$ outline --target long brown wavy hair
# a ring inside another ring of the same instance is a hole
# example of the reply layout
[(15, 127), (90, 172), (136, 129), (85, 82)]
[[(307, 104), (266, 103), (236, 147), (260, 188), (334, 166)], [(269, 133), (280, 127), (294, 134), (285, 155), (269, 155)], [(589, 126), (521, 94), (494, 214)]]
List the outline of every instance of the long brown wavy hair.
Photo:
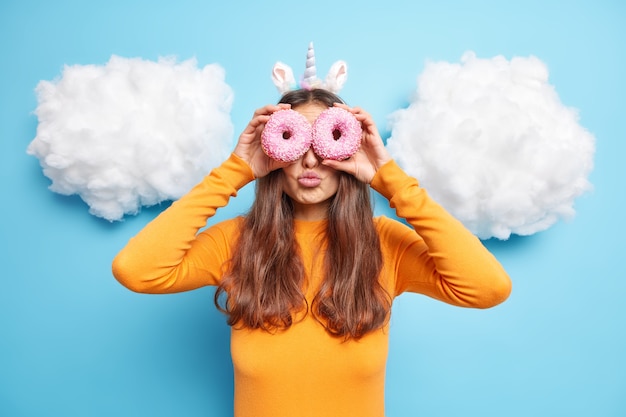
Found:
[[(229, 325), (271, 331), (290, 328), (298, 312), (310, 312), (303, 290), (304, 272), (294, 231), (294, 207), (292, 201), (283, 191), (283, 173), (280, 169), (256, 180), (256, 197), (250, 210), (242, 221), (241, 232), (226, 274), (215, 294), (215, 305), (227, 315)], [(369, 187), (349, 174), (340, 172), (339, 187), (330, 204), (325, 238), (324, 279), (310, 306), (310, 311), (332, 336), (358, 339), (367, 333), (385, 325), (391, 306), (390, 297), (378, 281), (383, 262), (378, 235), (375, 229)], [(318, 103), (330, 107), (336, 102), (343, 102), (338, 96), (322, 89), (292, 91), (284, 95), (279, 102), (291, 104), (293, 108), (306, 103)]]

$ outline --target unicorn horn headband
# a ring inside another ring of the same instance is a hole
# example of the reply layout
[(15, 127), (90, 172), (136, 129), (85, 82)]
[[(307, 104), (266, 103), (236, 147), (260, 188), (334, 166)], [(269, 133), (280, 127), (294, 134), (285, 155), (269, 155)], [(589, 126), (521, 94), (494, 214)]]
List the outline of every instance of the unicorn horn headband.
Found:
[[(315, 64), (315, 55), (312, 41), (308, 47), (305, 70), (299, 86), (299, 88), (309, 89), (320, 88), (328, 90), (334, 93), (338, 93), (343, 87), (347, 79), (347, 63), (341, 60), (334, 63), (331, 67), (323, 83), (317, 76), (317, 72)], [(294, 89), (298, 88), (295, 79), (293, 71), (291, 67), (281, 62), (277, 62), (274, 66), (272, 72), (272, 79), (279, 92), (283, 94)]]

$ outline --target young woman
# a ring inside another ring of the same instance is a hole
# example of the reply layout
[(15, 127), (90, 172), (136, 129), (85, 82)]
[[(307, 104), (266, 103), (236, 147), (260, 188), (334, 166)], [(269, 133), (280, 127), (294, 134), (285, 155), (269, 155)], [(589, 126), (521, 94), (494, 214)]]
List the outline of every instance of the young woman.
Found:
[[(337, 96), (323, 89), (295, 90), (284, 95), (279, 104), (259, 108), (240, 137), (233, 154), (184, 197), (174, 203), (134, 237), (113, 261), (114, 276), (130, 290), (147, 293), (174, 293), (210, 285), (217, 286), (215, 304), (227, 315), (231, 330), (231, 351), (235, 375), (235, 417), (351, 416), (384, 417), (384, 383), (388, 343), (388, 324), (392, 300), (404, 292), (420, 293), (457, 306), (487, 308), (506, 300), (512, 287), (507, 273), (475, 236), (430, 198), (417, 181), (402, 171), (389, 156), (371, 116), (359, 108), (348, 108)], [(336, 105), (353, 112), (363, 129), (361, 148), (345, 161), (322, 160), (310, 148), (296, 163), (281, 163), (270, 158), (262, 151), (260, 135), (272, 112), (288, 107), (303, 114), (312, 124), (324, 109)], [(225, 206), (241, 187), (256, 179), (256, 198), (248, 214), (212, 226), (198, 233), (219, 207)], [(386, 217), (373, 218), (369, 188), (378, 191), (410, 226)]]

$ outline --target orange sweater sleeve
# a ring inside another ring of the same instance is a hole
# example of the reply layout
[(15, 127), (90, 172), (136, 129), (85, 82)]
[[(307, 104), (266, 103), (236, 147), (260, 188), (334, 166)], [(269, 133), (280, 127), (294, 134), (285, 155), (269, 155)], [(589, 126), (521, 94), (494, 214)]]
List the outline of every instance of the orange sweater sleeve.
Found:
[(387, 247), (387, 268), (393, 268), (391, 274), (395, 276), (395, 289), (396, 295), (406, 291), (420, 293), (451, 304), (465, 307), (488, 308), (503, 302), (509, 295), (511, 290), (510, 278), (496, 258), (484, 247), (481, 241), (427, 194), (426, 190), (420, 187), (417, 180), (407, 175), (393, 160), (381, 167), (371, 182), (371, 187), (387, 198), (399, 217), (406, 219), (412, 228), (391, 219), (379, 219), (379, 229), (383, 247)]
[(206, 225), (207, 219), (213, 216), (218, 208), (226, 205), (231, 197), (236, 196), (238, 190), (255, 178), (248, 165), (233, 153), (222, 165), (216, 168), (187, 194), (175, 202), (132, 238), (113, 260), (112, 268), (113, 274), (120, 283), (133, 291), (147, 293), (169, 293), (185, 291), (208, 285), (215, 285), (220, 281), (223, 265), (230, 257), (230, 247), (237, 230), (238, 220), (232, 220), (221, 223), (198, 235), (198, 231)]

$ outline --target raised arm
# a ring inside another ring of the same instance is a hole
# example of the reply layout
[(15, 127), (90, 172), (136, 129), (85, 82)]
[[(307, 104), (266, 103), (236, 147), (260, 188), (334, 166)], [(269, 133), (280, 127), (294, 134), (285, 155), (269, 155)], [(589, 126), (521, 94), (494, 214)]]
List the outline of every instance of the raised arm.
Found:
[(396, 294), (406, 291), (421, 293), (455, 305), (482, 308), (491, 307), (505, 300), (511, 291), (511, 281), (501, 265), (473, 234), (429, 196), (424, 188), (420, 187), (417, 180), (407, 175), (392, 159), (385, 148), (372, 117), (362, 109), (339, 105), (353, 113), (362, 124), (363, 134), (361, 149), (352, 157), (344, 161), (323, 161), (325, 165), (351, 173), (387, 198), (399, 217), (406, 219), (412, 229), (396, 221), (381, 221), (381, 237), (393, 246), (393, 266), (396, 276)]
[(197, 236), (198, 231), (206, 225), (207, 219), (213, 216), (218, 208), (225, 206), (231, 197), (236, 195), (238, 190), (254, 178), (248, 166), (242, 159), (233, 154), (219, 167), (215, 169), (187, 194), (173, 204), (142, 229), (115, 257), (112, 268), (113, 274), (120, 283), (133, 291), (147, 293), (169, 293), (189, 290), (207, 285), (216, 285), (226, 251), (224, 237), (218, 229), (203, 236), (201, 241)]
[(278, 163), (268, 158), (260, 148), (260, 134), (271, 113), (286, 106), (269, 105), (255, 111), (251, 120), (240, 136), (234, 152), (223, 164), (215, 169), (187, 194), (175, 202), (130, 240), (114, 259), (112, 268), (114, 276), (125, 286), (136, 292), (160, 293), (185, 291), (207, 285), (216, 285), (220, 279), (224, 262), (228, 260), (230, 247), (237, 234), (237, 221), (227, 222), (198, 235), (198, 231), (205, 226), (208, 219), (245, 185), (279, 167)]
[(388, 239), (395, 244), (395, 252), (396, 294), (406, 291), (424, 294), (451, 304), (465, 307), (486, 308), (494, 306), (502, 302), (509, 296), (511, 289), (511, 281), (502, 266), (474, 235), (430, 197), (414, 178), (410, 177), (399, 168), (394, 161), (390, 161), (380, 169), (370, 185), (387, 198), (399, 217), (406, 219), (413, 229), (391, 220), (382, 233), (381, 239)]

